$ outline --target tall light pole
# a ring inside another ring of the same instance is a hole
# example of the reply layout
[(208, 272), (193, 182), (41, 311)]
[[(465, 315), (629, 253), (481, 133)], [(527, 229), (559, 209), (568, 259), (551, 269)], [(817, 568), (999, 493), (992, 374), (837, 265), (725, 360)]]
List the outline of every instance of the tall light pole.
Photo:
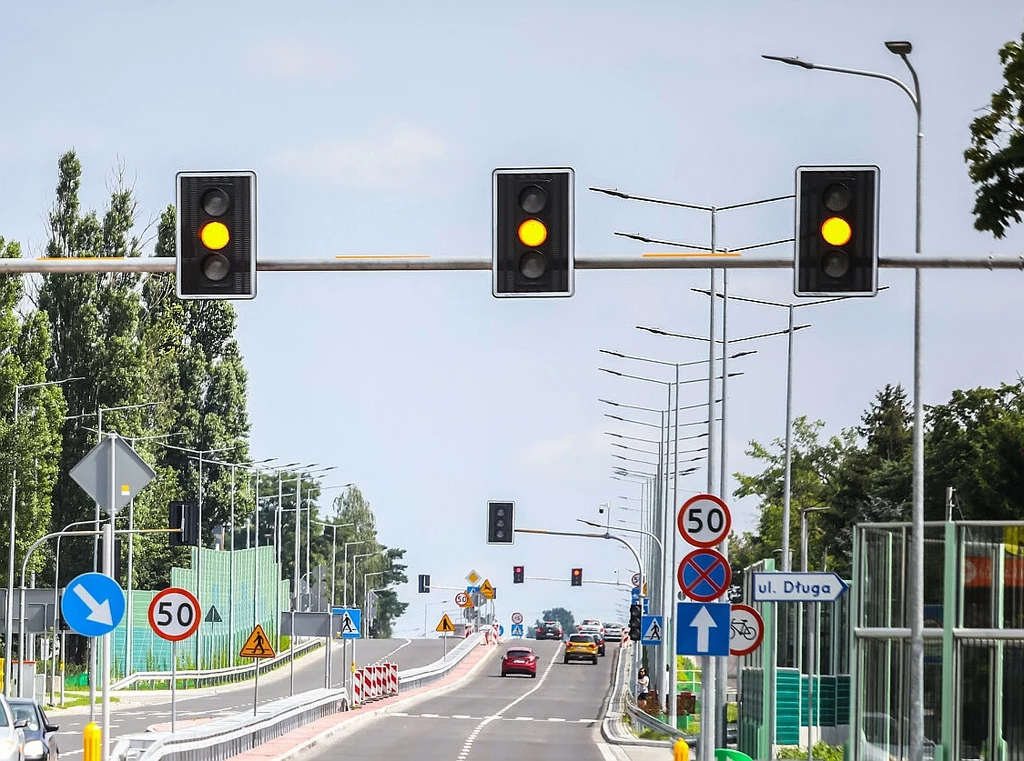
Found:
[[(807, 694), (808, 726), (808, 761), (813, 761), (813, 728), (814, 722), (812, 696), (814, 675), (812, 671), (814, 648), (810, 613), (812, 609), (809, 604), (801, 603), (803, 609), (804, 629), (804, 647), (808, 684)], [(801, 572), (808, 573), (808, 514), (818, 512), (829, 509), (828, 507), (808, 507), (800, 509)]]
[[(85, 379), (80, 376), (61, 380), (16, 385), (14, 400), (14, 437), (12, 457), (12, 482), (9, 539), (8, 583), (5, 610), (5, 646), (6, 650), (4, 684), (5, 691), (9, 696), (13, 695), (11, 688), (11, 682), (13, 651), (11, 644), (13, 639), (13, 604), (15, 565), (17, 486), (17, 454), (16, 450), (18, 427), (20, 391), (48, 386), (58, 385)], [(23, 654), (19, 652), (18, 657), (23, 659)]]
[[(344, 543), (343, 558), (343, 607), (348, 607), (347, 583), (348, 573), (348, 547), (366, 543), (368, 540), (357, 540)], [(355, 560), (357, 556), (353, 556), (353, 574), (355, 571)]]
[[(913, 412), (912, 465), (912, 511), (911, 550), (908, 565), (909, 578), (907, 614), (910, 625), (909, 733), (910, 761), (924, 761), (924, 610), (924, 416), (922, 392), (922, 269), (916, 267), (914, 286)], [(908, 57), (912, 50), (912, 43), (903, 40), (885, 42), (886, 49), (901, 59), (911, 73), (913, 88), (893, 76), (876, 72), (816, 64), (793, 57), (767, 56), (762, 57), (810, 70), (820, 70), (886, 81), (896, 86), (907, 95), (914, 107), (916, 115), (915, 230), (915, 254), (922, 254), (922, 157), (923, 139), (921, 94), (918, 76)]]

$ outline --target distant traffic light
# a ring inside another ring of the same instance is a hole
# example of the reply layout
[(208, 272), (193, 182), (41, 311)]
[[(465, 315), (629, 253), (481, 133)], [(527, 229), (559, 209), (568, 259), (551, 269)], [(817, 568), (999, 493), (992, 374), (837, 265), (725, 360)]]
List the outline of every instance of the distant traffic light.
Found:
[(426, 574), (420, 574), (418, 578), (418, 593), (430, 593), (430, 576)]
[(582, 586), (582, 568), (573, 568), (571, 574), (571, 586)]
[(496, 169), (493, 173), (493, 190), (492, 293), (496, 297), (572, 297), (574, 290), (574, 171), (570, 168), (532, 168), (528, 169)]
[(488, 502), (487, 544), (514, 544), (513, 514), (514, 508), (514, 502)]
[(796, 193), (795, 272), (794, 293), (798, 296), (873, 296), (877, 294), (878, 248), (878, 202), (880, 169), (875, 166), (854, 166), (850, 167), (798, 167), (796, 171)]
[(182, 299), (253, 299), (256, 295), (256, 176), (252, 171), (237, 172), (178, 172), (177, 177), (177, 220), (176, 243), (177, 269), (177, 296)]
[(524, 583), (524, 566), (518, 565), (513, 567), (513, 583), (518, 584)]
[(199, 511), (199, 505), (197, 501), (178, 501), (169, 503), (169, 529), (179, 529), (168, 534), (170, 546), (200, 546)]
[(642, 608), (639, 604), (630, 605), (629, 634), (630, 641), (640, 641), (642, 638), (641, 626), (642, 622)]

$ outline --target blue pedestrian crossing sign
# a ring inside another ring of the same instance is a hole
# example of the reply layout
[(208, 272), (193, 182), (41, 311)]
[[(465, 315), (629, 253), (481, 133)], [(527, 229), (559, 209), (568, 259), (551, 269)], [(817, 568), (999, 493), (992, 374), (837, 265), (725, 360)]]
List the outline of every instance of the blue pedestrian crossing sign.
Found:
[(343, 638), (360, 638), (361, 622), (361, 610), (357, 608), (350, 608), (334, 607), (331, 611), (334, 622), (332, 630), (337, 633)]
[(641, 645), (658, 646), (663, 645), (664, 639), (663, 616), (648, 616), (644, 615), (641, 620)]
[(681, 602), (677, 605), (677, 619), (676, 654), (688, 656), (728, 656), (730, 652), (730, 621), (731, 605), (727, 603), (707, 603)]
[(511, 624), (511, 636), (514, 637), (521, 638), (524, 636), (523, 631), (523, 624)]
[(121, 621), (125, 612), (125, 596), (123, 591), (114, 579), (102, 573), (91, 572), (80, 575), (73, 579), (62, 596), (61, 607), (63, 619), (72, 630), (81, 635), (91, 637), (103, 636), (114, 630)]

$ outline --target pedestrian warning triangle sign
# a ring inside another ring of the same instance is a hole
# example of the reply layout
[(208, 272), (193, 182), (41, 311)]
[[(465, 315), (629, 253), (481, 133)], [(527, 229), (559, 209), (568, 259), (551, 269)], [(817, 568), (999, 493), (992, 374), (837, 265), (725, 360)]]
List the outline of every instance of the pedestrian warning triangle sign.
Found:
[(456, 632), (456, 627), (446, 612), (442, 617), (434, 631), (451, 634)]
[(218, 623), (222, 622), (222, 618), (216, 608), (216, 607), (211, 605), (211, 606), (205, 619), (206, 623)]
[(261, 659), (266, 658), (272, 658), (276, 655), (261, 625), (257, 624), (240, 651), (240, 657)]
[(643, 640), (660, 641), (662, 640), (662, 632), (661, 627), (656, 619), (651, 621), (651, 623), (647, 630), (642, 637)]
[(354, 634), (358, 636), (359, 632), (350, 616), (347, 612), (342, 615), (339, 633), (343, 635), (348, 634)]
[(488, 579), (485, 579), (480, 586), (480, 592), (484, 598), (489, 599), (493, 599), (494, 595), (494, 589), (492, 585)]

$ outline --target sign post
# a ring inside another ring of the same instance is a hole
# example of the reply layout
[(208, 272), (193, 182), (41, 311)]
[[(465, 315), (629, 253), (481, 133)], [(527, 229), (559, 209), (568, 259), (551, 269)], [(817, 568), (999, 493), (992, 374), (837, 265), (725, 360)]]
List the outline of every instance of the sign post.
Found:
[[(260, 623), (256, 625), (254, 629), (244, 644), (239, 654), (243, 658), (263, 659), (274, 658), (276, 654)], [(254, 697), (253, 714), (256, 714), (258, 699), (258, 685), (259, 667), (257, 662), (254, 684)]]
[(152, 599), (148, 612), (148, 617), (151, 628), (157, 635), (171, 642), (171, 732), (175, 732), (176, 720), (177, 643), (193, 635), (198, 629), (201, 618), (200, 604), (194, 595), (185, 589), (172, 587), (161, 591)]
[(456, 628), (447, 613), (444, 613), (437, 626), (435, 631), (442, 633), (443, 649), (443, 660), (446, 660), (447, 652), (447, 641), (448, 635), (455, 632)]

